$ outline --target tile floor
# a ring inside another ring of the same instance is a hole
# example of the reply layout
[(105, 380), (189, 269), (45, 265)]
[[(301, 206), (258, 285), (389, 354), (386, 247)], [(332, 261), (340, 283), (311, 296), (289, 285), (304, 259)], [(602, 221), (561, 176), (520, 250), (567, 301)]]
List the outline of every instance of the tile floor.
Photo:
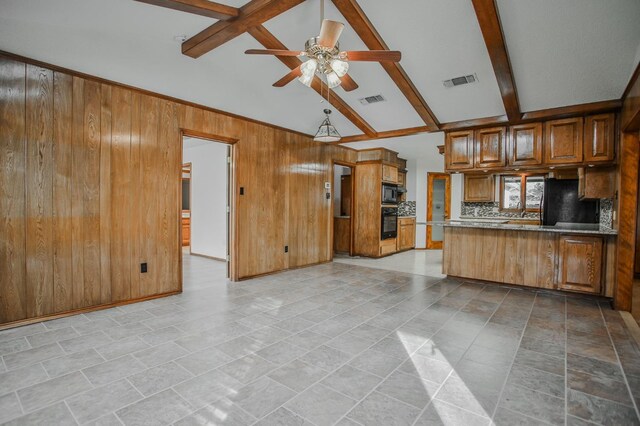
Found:
[(590, 424), (640, 425), (640, 351), (617, 313), (592, 301), (338, 263), (316, 266), (233, 284), (226, 283), (223, 263), (186, 256), (184, 294), (56, 320), (0, 332), (0, 423), (62, 425), (232, 424), (237, 425), (443, 425)]

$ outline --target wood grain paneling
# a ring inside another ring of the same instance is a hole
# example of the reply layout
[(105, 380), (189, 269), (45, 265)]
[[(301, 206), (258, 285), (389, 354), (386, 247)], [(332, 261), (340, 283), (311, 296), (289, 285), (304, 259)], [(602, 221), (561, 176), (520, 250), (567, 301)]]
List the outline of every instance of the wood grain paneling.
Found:
[(352, 214), (354, 239), (354, 254), (374, 257), (378, 257), (380, 253), (381, 197), (382, 168), (380, 163), (360, 163), (356, 165), (355, 172), (354, 214)]
[(53, 71), (27, 64), (26, 79), (26, 137), (27, 141), (26, 158), (26, 217), (27, 221), (26, 238), (27, 273), (26, 278), (27, 316), (32, 317), (53, 313), (53, 201), (52, 197), (53, 187), (53, 155), (52, 150), (53, 128)]
[[(31, 65), (0, 55), (0, 195), (0, 328), (26, 321), (177, 292), (181, 290), (180, 219), (181, 136), (185, 133), (233, 144), (232, 187), (232, 278), (236, 280), (331, 260), (331, 201), (324, 197), (324, 182), (331, 182), (333, 160), (354, 164), (357, 158), (355, 150), (313, 142), (311, 137), (78, 74)], [(148, 263), (148, 273), (140, 273), (141, 262)]]
[[(603, 294), (611, 298), (615, 285), (615, 237), (608, 238), (600, 236), (570, 235), (566, 236), (552, 233), (510, 230), (501, 230), (446, 227), (443, 257), (443, 273), (448, 275), (538, 288), (555, 289)], [(606, 245), (606, 255), (603, 257), (603, 241)], [(604, 279), (605, 289), (600, 288)]]
[(54, 252), (53, 256), (54, 276), (53, 280), (54, 292), (53, 300), (55, 312), (71, 310), (73, 306), (73, 283), (72, 234), (72, 154), (72, 106), (73, 80), (71, 76), (59, 73), (54, 73), (54, 117), (53, 154), (55, 171), (53, 175), (53, 212)]
[(25, 165), (26, 144), (25, 121), (25, 80), (26, 64), (0, 57), (0, 275), (2, 282), (0, 286), (0, 323), (20, 320), (27, 317), (26, 277), (25, 228)]

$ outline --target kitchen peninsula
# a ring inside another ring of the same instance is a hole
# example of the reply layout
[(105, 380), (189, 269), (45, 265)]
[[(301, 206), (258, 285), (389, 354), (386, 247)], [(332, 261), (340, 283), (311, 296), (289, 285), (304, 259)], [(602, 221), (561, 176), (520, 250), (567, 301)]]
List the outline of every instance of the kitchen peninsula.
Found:
[(547, 226), (478, 221), (449, 221), (444, 224), (443, 273), (451, 276), (548, 289), (586, 293), (612, 297), (615, 283), (615, 256), (616, 230), (599, 225), (565, 225)]

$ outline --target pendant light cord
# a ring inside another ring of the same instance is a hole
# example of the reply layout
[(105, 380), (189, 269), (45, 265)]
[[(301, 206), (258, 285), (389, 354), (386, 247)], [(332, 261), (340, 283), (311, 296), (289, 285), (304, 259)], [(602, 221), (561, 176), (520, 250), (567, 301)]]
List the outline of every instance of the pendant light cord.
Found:
[(320, 25), (322, 25), (322, 23), (324, 20), (324, 0), (320, 0)]

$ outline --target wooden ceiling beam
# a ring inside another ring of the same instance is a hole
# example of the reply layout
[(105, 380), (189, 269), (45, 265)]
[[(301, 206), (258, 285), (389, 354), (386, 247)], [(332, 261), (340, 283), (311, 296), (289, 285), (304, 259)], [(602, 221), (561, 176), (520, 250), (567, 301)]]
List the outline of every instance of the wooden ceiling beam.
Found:
[(331, 143), (334, 144), (338, 144), (382, 139), (412, 135), (429, 132), (433, 129), (427, 126), (421, 126), (419, 127), (407, 128), (394, 130), (390, 131), (379, 132), (373, 137), (365, 134), (343, 137), (340, 141)]
[(182, 53), (193, 58), (197, 58), (246, 32), (251, 28), (262, 24), (272, 18), (290, 9), (303, 2), (305, 0), (253, 0), (240, 8), (238, 16), (227, 21), (219, 21), (182, 43)]
[(518, 121), (521, 115), (515, 82), (502, 30), (499, 16), (495, 0), (472, 0), (475, 11), (494, 71), (501, 94), (507, 117), (512, 121)]
[(508, 119), (506, 115), (500, 116), (488, 117), (477, 119), (464, 120), (455, 122), (443, 123), (441, 126), (441, 130), (445, 130), (448, 131), (465, 129), (488, 126), (497, 125), (505, 125), (509, 124)]
[[(332, 90), (329, 97), (330, 104), (363, 132), (370, 137), (375, 137), (377, 134), (373, 127), (367, 123), (364, 119)], [(260, 25), (248, 29), (248, 33), (252, 36), (267, 49), (281, 49), (288, 50), (286, 46), (264, 27)], [(290, 69), (293, 70), (301, 65), (302, 61), (296, 57), (290, 57), (278, 56), (277, 58)], [(330, 90), (324, 82), (316, 76), (313, 81), (311, 87), (322, 96)]]
[[(389, 48), (359, 5), (356, 0), (332, 0), (335, 5), (347, 21), (370, 50), (389, 50)], [(425, 123), (428, 126), (435, 130), (439, 128), (439, 122), (417, 89), (400, 64), (396, 62), (380, 62), (381, 65), (389, 75)]]
[(234, 18), (238, 16), (241, 11), (237, 8), (210, 1), (204, 0), (134, 0), (139, 2), (176, 10), (216, 19), (221, 20), (226, 20)]

